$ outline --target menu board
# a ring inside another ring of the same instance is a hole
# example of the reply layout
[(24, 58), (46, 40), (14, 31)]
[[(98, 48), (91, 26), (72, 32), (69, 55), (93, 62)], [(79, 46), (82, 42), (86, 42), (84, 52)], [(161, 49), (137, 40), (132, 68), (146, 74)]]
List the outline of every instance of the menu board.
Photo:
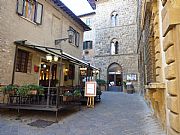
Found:
[(88, 97), (92, 97), (90, 96), (95, 97), (96, 95), (96, 82), (92, 81), (88, 82), (86, 82), (85, 89), (85, 95), (84, 96)]

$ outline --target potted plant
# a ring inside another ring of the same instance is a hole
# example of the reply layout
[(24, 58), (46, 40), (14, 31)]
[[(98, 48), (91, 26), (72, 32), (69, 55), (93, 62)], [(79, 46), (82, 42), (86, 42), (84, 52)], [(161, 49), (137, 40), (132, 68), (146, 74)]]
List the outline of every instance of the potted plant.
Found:
[(123, 81), (123, 89), (126, 94), (127, 92), (127, 86), (125, 81)]
[(20, 86), (17, 91), (17, 94), (20, 96), (27, 96), (29, 91), (29, 89), (28, 85), (22, 85), (24, 86)]
[(73, 99), (73, 95), (70, 91), (66, 91), (63, 95), (63, 101), (72, 101)]
[(29, 89), (28, 94), (31, 95), (38, 95), (36, 94), (40, 95), (44, 94), (44, 88), (42, 86), (31, 84), (29, 84), (28, 87)]
[(106, 81), (101, 79), (97, 79), (96, 81), (100, 89), (101, 90), (105, 91), (106, 89)]
[(4, 86), (2, 89), (2, 90), (4, 94), (15, 95), (18, 88), (18, 87), (19, 86), (15, 85), (9, 84), (11, 85)]
[(74, 94), (74, 99), (75, 101), (80, 100), (81, 96), (82, 97), (80, 89), (76, 89), (75, 91), (74, 89), (73, 96)]

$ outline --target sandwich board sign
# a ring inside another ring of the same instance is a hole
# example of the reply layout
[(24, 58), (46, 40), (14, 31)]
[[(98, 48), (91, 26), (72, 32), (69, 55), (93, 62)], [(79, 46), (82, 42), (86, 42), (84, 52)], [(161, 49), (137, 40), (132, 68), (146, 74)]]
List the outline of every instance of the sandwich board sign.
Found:
[(90, 97), (95, 97), (96, 95), (96, 82), (94, 81), (89, 81), (91, 82), (86, 82), (85, 87), (85, 95), (83, 96)]

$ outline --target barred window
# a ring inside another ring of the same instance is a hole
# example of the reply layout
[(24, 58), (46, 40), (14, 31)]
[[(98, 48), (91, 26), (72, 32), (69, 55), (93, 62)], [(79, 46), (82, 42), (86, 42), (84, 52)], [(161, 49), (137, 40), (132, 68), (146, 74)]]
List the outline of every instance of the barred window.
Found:
[(16, 72), (21, 72), (25, 73), (30, 72), (31, 68), (31, 57), (29, 56), (31, 56), (29, 52), (19, 49), (18, 48), (16, 63)]

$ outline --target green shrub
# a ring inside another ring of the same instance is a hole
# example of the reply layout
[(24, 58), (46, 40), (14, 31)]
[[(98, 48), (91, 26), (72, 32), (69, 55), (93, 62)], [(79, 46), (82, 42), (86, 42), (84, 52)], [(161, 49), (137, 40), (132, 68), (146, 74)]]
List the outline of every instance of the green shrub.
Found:
[(29, 94), (28, 93), (30, 90), (28, 85), (24, 85), (20, 87), (19, 87), (17, 91), (17, 94), (21, 96), (25, 96)]
[(10, 84), (10, 85), (5, 86), (0, 89), (5, 93), (14, 92), (12, 91), (16, 92), (18, 88), (18, 87), (19, 86), (15, 85)]
[(82, 92), (78, 89), (76, 89), (73, 93), (74, 96), (82, 96), (81, 93)]
[(98, 85), (105, 84), (106, 84), (106, 81), (101, 79), (97, 79), (96, 81)]
[(18, 88), (17, 93), (18, 95), (25, 96), (29, 94), (31, 92), (29, 91), (36, 90), (38, 91), (36, 92), (40, 95), (42, 95), (44, 92), (44, 88), (42, 86), (31, 84), (27, 85), (24, 85)]
[(98, 89), (97, 88), (96, 95), (101, 95), (102, 93), (102, 91)]
[(67, 91), (62, 95), (67, 96), (73, 96), (73, 94), (69, 91)]
[(44, 93), (44, 89), (43, 86), (31, 84), (28, 85), (30, 91), (31, 90), (37, 90), (39, 94), (43, 94)]

